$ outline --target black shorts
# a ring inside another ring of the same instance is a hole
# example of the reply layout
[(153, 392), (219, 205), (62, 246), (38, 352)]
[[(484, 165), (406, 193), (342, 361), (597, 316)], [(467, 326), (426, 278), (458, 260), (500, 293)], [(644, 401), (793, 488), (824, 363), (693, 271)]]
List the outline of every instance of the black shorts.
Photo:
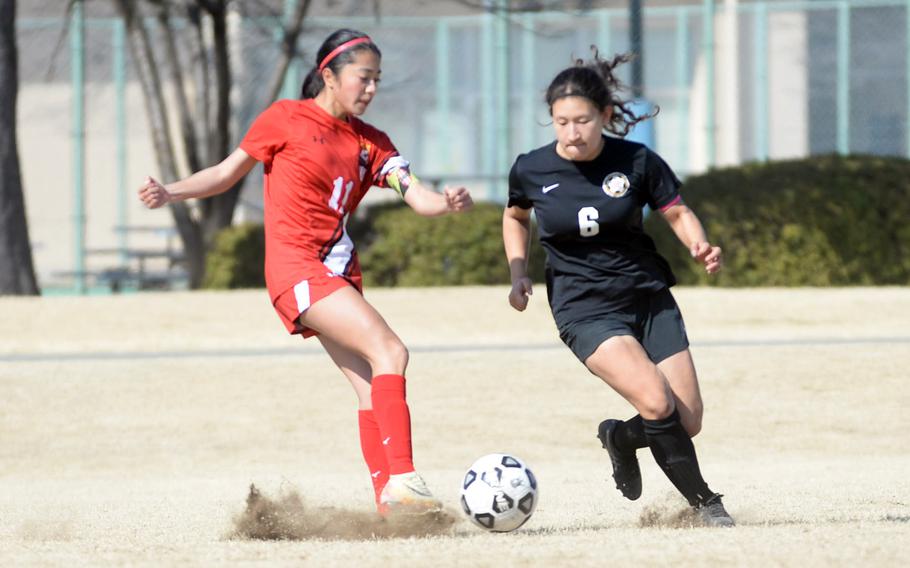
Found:
[(611, 337), (627, 335), (635, 337), (639, 341), (653, 363), (657, 363), (688, 348), (689, 344), (682, 315), (669, 289), (664, 289), (649, 295), (643, 296), (629, 305), (593, 319), (573, 322), (560, 329), (560, 337), (582, 363), (605, 341)]

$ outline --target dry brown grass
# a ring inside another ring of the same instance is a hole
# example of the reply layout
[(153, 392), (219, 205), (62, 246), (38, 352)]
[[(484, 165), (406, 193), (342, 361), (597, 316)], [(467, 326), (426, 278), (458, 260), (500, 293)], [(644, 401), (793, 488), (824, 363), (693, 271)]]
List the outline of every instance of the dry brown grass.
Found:
[[(910, 359), (910, 289), (678, 290), (699, 369), (706, 406), (705, 429), (695, 442), (710, 487), (720, 491), (740, 526), (727, 532), (693, 527), (684, 505), (647, 454), (641, 454), (645, 492), (640, 502), (625, 502), (609, 482), (609, 463), (593, 434), (602, 417), (630, 415), (630, 407), (588, 373), (557, 340), (540, 286), (527, 313), (517, 314), (507, 307), (505, 288), (368, 290), (368, 295), (412, 349), (409, 384), (417, 467), (458, 519), (395, 525), (379, 521), (372, 511), (372, 490), (359, 454), (354, 395), (315, 342), (286, 337), (263, 292), (146, 294), (116, 297), (0, 299), (0, 565), (51, 566), (104, 565), (166, 566), (261, 565), (454, 566), (669, 565), (904, 566), (910, 551), (910, 459), (908, 363)], [(458, 488), (464, 468), (480, 455), (497, 451), (515, 452), (531, 464), (541, 483), (541, 502), (532, 521), (509, 535), (484, 534), (457, 513)], [(251, 483), (262, 491), (250, 509), (247, 503)]]

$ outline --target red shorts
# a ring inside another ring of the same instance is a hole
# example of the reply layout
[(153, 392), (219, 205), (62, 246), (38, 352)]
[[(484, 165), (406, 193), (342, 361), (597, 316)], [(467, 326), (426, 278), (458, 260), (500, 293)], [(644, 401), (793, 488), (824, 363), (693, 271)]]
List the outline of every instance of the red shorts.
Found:
[(318, 332), (301, 324), (299, 318), (309, 307), (338, 290), (351, 285), (362, 294), (362, 276), (358, 274), (349, 276), (333, 275), (324, 273), (300, 282), (278, 296), (273, 305), (282, 322), (291, 334), (302, 334), (304, 338), (318, 335)]

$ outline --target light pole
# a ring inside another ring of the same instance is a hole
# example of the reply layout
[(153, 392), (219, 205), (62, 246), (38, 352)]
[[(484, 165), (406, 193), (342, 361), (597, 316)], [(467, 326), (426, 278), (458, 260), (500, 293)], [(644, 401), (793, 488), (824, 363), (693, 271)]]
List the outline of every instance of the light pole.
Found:
[(643, 64), (642, 17), (642, 0), (629, 0), (629, 32), (630, 50), (634, 56), (631, 65), (631, 85), (632, 95), (634, 99), (640, 99), (643, 95)]

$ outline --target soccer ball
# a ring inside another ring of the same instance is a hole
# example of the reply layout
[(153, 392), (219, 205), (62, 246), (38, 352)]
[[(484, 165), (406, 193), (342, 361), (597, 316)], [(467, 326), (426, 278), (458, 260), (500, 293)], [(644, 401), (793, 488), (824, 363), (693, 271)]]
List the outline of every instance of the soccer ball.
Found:
[(511, 455), (498, 453), (486, 455), (476, 460), (466, 473), (461, 490), (461, 503), (464, 511), (473, 523), (482, 528), (494, 532), (510, 532), (522, 526), (531, 516), (537, 504), (538, 496), (537, 480), (529, 467), (520, 459)]

